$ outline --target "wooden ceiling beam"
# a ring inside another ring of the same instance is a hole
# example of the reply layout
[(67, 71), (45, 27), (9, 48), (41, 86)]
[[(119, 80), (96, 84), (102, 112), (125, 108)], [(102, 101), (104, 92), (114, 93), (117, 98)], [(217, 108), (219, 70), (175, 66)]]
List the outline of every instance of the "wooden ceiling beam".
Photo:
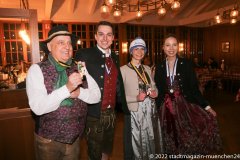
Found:
[(76, 1), (77, 0), (68, 0), (68, 11), (69, 13), (73, 13), (76, 7), (75, 5)]
[(50, 20), (51, 18), (51, 14), (53, 5), (53, 1), (55, 0), (45, 0), (45, 18), (46, 20)]
[(97, 2), (99, 0), (91, 0), (89, 4), (90, 8), (89, 6), (89, 13), (90, 15), (94, 14), (95, 10), (96, 10)]
[[(192, 16), (187, 18), (182, 18), (184, 19), (179, 20), (179, 25), (186, 25), (190, 24), (197, 23), (204, 21), (210, 20), (214, 18), (214, 17), (217, 13), (217, 10), (213, 10), (211, 11), (202, 13), (202, 14)], [(228, 5), (230, 6), (226, 6), (225, 9), (225, 10), (232, 9), (234, 5)], [(222, 14), (221, 12), (220, 14)]]

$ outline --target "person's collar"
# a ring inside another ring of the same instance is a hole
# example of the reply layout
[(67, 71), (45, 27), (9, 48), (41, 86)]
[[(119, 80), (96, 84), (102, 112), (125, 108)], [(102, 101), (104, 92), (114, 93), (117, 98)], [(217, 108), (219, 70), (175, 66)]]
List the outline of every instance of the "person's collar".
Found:
[(109, 52), (107, 54), (106, 51), (101, 48), (97, 45), (98, 49), (103, 53), (104, 53), (106, 57), (109, 57), (111, 54), (111, 49), (109, 47)]
[(75, 60), (74, 62), (72, 58), (68, 59), (68, 61), (64, 62), (63, 62), (52, 56), (52, 54), (49, 54), (48, 58), (49, 56), (51, 60), (52, 58), (51, 62), (53, 59), (56, 63), (57, 64), (63, 67), (70, 68), (72, 65), (72, 63), (76, 63)]

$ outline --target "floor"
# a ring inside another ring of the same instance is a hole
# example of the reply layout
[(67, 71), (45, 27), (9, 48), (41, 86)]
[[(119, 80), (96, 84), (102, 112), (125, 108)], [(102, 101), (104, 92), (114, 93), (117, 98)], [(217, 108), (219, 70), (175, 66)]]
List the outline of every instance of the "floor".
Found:
[(214, 92), (216, 93), (213, 92), (207, 95), (208, 97), (209, 102), (210, 102), (217, 113), (218, 115), (218, 120), (220, 129), (220, 133), (222, 137), (224, 150), (224, 153), (229, 154), (239, 154), (237, 159), (240, 159), (240, 129), (239, 125), (240, 119), (240, 102), (235, 102), (235, 98), (234, 94), (218, 91)]
[[(206, 91), (205, 96), (212, 106), (217, 113), (218, 114), (217, 118), (219, 123), (221, 137), (222, 137), (224, 148), (224, 153), (227, 154), (236, 154), (237, 159), (240, 159), (240, 129), (239, 125), (240, 119), (240, 102), (235, 102), (235, 98), (234, 94), (226, 91), (216, 90), (212, 90), (212, 89)], [(123, 135), (123, 114), (121, 113), (117, 113), (117, 122), (115, 134), (114, 145), (113, 154), (112, 152), (111, 160), (123, 160), (123, 141), (122, 143)], [(86, 160), (87, 158), (87, 147), (84, 138), (81, 142), (81, 160)]]

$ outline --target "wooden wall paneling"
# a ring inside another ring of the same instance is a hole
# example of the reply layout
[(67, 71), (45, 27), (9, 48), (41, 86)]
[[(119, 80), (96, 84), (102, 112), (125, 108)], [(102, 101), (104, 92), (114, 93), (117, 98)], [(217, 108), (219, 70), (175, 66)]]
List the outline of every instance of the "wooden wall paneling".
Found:
[(26, 90), (24, 89), (15, 89), (17, 90), (12, 90), (0, 91), (0, 109), (16, 107), (23, 108), (29, 108), (27, 94), (26, 95)]
[(0, 155), (1, 160), (34, 160), (34, 141), (33, 137), (34, 131), (34, 123), (33, 118), (32, 118), (30, 109), (22, 109), (20, 110), (16, 110), (8, 111), (0, 110), (0, 131), (1, 129), (0, 136)]
[[(209, 27), (204, 29), (204, 48), (205, 52), (204, 56), (205, 62), (211, 56), (213, 57), (220, 63), (222, 59), (224, 59), (227, 66), (240, 66), (239, 62), (240, 56), (240, 32), (239, 27), (240, 29), (240, 23), (234, 25), (228, 24), (227, 24), (216, 26)], [(222, 42), (230, 42), (230, 52), (228, 53), (224, 52), (223, 53), (221, 48)]]
[[(230, 33), (229, 27), (225, 26), (222, 27), (217, 29), (218, 45), (217, 43), (218, 47), (218, 53), (217, 51), (215, 58), (216, 56), (217, 63), (218, 61), (218, 64), (221, 59), (225, 59), (226, 62), (224, 63), (229, 64), (233, 64), (233, 62), (231, 58), (231, 52), (233, 52), (233, 47), (232, 49), (234, 36)], [(222, 52), (222, 43), (224, 42), (230, 42), (230, 52), (228, 53)]]
[(204, 35), (204, 47), (205, 45), (204, 52), (204, 62), (207, 63), (208, 58), (211, 57), (215, 57), (216, 52), (220, 52), (215, 50), (217, 49), (218, 50), (219, 50), (218, 39), (219, 38), (215, 36), (211, 36), (209, 35), (213, 35), (214, 29), (211, 29), (211, 28), (205, 32)]
[(240, 30), (239, 32), (240, 28), (240, 23), (238, 23), (234, 28), (235, 31), (234, 36), (235, 34), (234, 43), (235, 48), (234, 46), (235, 51), (234, 56), (235, 57), (237, 58), (234, 58), (234, 64), (239, 64), (240, 67), (239, 59), (240, 61)]
[(230, 43), (230, 49), (232, 64), (238, 64), (239, 68), (240, 66), (239, 62), (240, 58), (240, 23), (239, 23), (235, 25), (232, 25), (230, 29), (231, 36), (233, 39), (232, 38), (232, 43)]

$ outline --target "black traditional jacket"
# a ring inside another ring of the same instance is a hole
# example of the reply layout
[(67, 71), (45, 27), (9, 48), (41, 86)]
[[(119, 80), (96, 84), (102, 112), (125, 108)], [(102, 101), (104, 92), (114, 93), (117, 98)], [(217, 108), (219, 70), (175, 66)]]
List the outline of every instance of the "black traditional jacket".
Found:
[[(94, 79), (97, 83), (101, 91), (101, 99), (103, 96), (104, 89), (104, 85), (105, 65), (105, 54), (101, 51), (99, 50), (97, 46), (94, 46), (96, 47), (82, 49), (78, 50), (76, 54), (75, 59), (77, 61), (83, 61), (86, 63), (86, 67), (89, 73)], [(121, 104), (123, 112), (126, 114), (130, 114), (130, 113), (127, 106), (125, 94), (124, 89), (123, 82), (120, 70), (119, 58), (120, 57), (113, 52), (112, 51), (111, 56), (111, 57), (116, 66), (118, 71), (117, 92), (117, 96), (116, 101), (117, 99), (118, 104)], [(88, 111), (88, 115), (95, 117), (100, 117), (101, 106), (101, 102), (103, 101), (100, 101), (100, 103), (94, 104), (89, 104)]]
[[(179, 57), (178, 58), (178, 59), (176, 71), (177, 78), (179, 85), (181, 91), (183, 95), (188, 102), (196, 104), (204, 108), (210, 104), (205, 100), (199, 89), (199, 85), (196, 76), (192, 63), (186, 59)], [(157, 101), (157, 106), (159, 107), (163, 103), (165, 95), (167, 92), (167, 81), (166, 60), (164, 60), (156, 67), (155, 74), (155, 81), (158, 91), (159, 91)]]

